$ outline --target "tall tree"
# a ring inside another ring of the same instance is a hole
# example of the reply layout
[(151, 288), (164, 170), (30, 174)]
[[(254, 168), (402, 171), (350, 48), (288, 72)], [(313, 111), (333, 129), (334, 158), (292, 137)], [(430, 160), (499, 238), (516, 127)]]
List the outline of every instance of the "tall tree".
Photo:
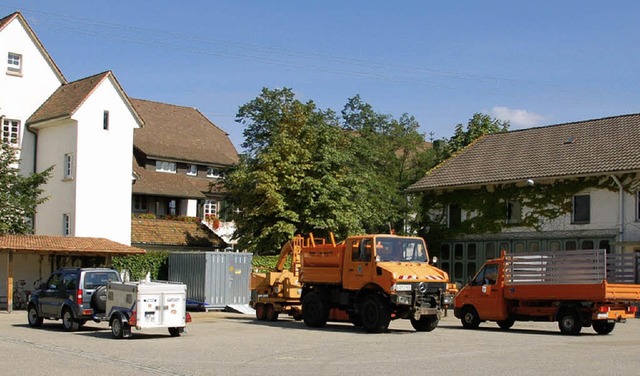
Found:
[(47, 199), (41, 197), (43, 190), (39, 187), (46, 182), (50, 176), (52, 167), (40, 173), (35, 173), (28, 176), (22, 176), (16, 167), (19, 161), (16, 156), (16, 150), (10, 145), (4, 142), (0, 142), (0, 204), (0, 234), (25, 234), (32, 233), (31, 219), (35, 217), (36, 207)]
[(458, 151), (461, 150), (478, 138), (484, 135), (501, 132), (505, 132), (509, 130), (509, 122), (501, 120), (496, 118), (492, 118), (488, 115), (479, 113), (475, 113), (467, 123), (466, 128), (460, 122), (455, 128), (455, 133), (450, 139), (440, 142), (437, 149), (439, 162), (443, 161)]

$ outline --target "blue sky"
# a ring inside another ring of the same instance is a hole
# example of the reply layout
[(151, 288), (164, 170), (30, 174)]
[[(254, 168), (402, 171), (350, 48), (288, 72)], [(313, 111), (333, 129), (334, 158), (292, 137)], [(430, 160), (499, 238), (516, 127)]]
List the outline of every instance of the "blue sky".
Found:
[(640, 1), (441, 1), (241, 1), (131, 1), (9, 0), (0, 2), (0, 16), (20, 10), (70, 82), (107, 70), (112, 70), (130, 97), (195, 107), (228, 133), (240, 152), (243, 127), (234, 120), (239, 106), (258, 96), (262, 88), (291, 87), (302, 101), (313, 100), (320, 108), (340, 111), (349, 97), (358, 94), (377, 111), (398, 117), (404, 113), (415, 116), (421, 126), (421, 132), (436, 138), (451, 137), (457, 123), (466, 123), (476, 111), (510, 121), (513, 129), (591, 119), (640, 112)]

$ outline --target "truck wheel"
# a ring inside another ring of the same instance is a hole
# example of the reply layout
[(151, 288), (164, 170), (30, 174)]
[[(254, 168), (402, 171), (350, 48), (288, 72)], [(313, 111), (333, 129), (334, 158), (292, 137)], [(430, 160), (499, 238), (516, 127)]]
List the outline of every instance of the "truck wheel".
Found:
[(513, 318), (510, 317), (505, 320), (503, 320), (497, 321), (498, 326), (502, 329), (504, 330), (508, 330), (509, 329), (514, 325), (515, 321)]
[(273, 304), (268, 304), (267, 306), (266, 304), (265, 317), (267, 321), (277, 321), (278, 319), (279, 313), (275, 311), (275, 308)]
[(382, 333), (387, 329), (391, 318), (388, 308), (382, 298), (377, 295), (372, 295), (363, 302), (361, 308), (361, 322), (366, 331), (373, 333)]
[(464, 328), (469, 329), (474, 329), (478, 328), (480, 323), (480, 319), (478, 314), (475, 308), (471, 307), (466, 307), (462, 309), (461, 322)]
[(75, 321), (71, 312), (69, 308), (67, 308), (63, 311), (62, 318), (62, 323), (65, 330), (70, 332), (77, 331), (79, 327), (79, 323)]
[(28, 323), (30, 327), (38, 327), (42, 326), (43, 322), (43, 318), (38, 316), (38, 313), (36, 308), (34, 304), (30, 304), (28, 308)]
[(593, 324), (593, 328), (595, 332), (601, 335), (605, 335), (610, 333), (614, 330), (615, 326), (615, 322), (609, 323), (605, 321), (594, 321)]
[(580, 332), (582, 327), (579, 316), (576, 312), (570, 310), (566, 310), (561, 313), (558, 323), (559, 324), (559, 328), (562, 334), (573, 335), (578, 335)]
[(362, 325), (362, 321), (360, 315), (359, 315), (356, 313), (349, 313), (349, 319), (352, 324), (356, 327), (361, 327)]
[(256, 318), (261, 321), (266, 319), (266, 312), (265, 305), (261, 303), (257, 303), (255, 307)]
[(118, 339), (122, 339), (124, 336), (124, 330), (122, 321), (117, 317), (114, 317), (111, 321), (111, 330), (114, 337), (114, 338)]
[(411, 317), (411, 323), (414, 329), (419, 332), (428, 332), (432, 331), (438, 326), (439, 320), (437, 316), (431, 315), (428, 316), (422, 315), (418, 321)]
[(303, 320), (308, 327), (320, 327), (325, 326), (329, 316), (329, 307), (323, 300), (318, 293), (312, 291), (306, 294), (302, 302), (302, 312)]

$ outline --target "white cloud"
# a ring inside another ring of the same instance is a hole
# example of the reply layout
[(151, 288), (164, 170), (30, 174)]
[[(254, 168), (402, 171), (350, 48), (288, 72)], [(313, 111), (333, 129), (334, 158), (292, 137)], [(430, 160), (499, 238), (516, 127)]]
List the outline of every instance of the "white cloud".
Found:
[(491, 108), (490, 112), (490, 116), (503, 120), (508, 120), (510, 123), (510, 129), (517, 129), (528, 128), (542, 125), (548, 118), (548, 117), (538, 114), (521, 109), (513, 109), (506, 107), (499, 106)]

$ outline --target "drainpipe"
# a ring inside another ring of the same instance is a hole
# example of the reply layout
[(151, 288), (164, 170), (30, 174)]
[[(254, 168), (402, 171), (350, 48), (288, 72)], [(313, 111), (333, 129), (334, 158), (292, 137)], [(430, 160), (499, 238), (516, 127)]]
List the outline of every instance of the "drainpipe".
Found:
[[(25, 122), (25, 129), (27, 130), (34, 135), (34, 148), (33, 155), (34, 153), (33, 160), (33, 169), (32, 173), (36, 173), (37, 171), (37, 157), (38, 139), (38, 135), (37, 131), (32, 130)], [(35, 213), (32, 219), (32, 224), (33, 232), (35, 235), (36, 231), (36, 216)]]
[(618, 178), (615, 175), (611, 175), (611, 177), (618, 187), (619, 191), (619, 217), (618, 222), (619, 228), (618, 232), (619, 236), (619, 242), (624, 242), (624, 189)]

